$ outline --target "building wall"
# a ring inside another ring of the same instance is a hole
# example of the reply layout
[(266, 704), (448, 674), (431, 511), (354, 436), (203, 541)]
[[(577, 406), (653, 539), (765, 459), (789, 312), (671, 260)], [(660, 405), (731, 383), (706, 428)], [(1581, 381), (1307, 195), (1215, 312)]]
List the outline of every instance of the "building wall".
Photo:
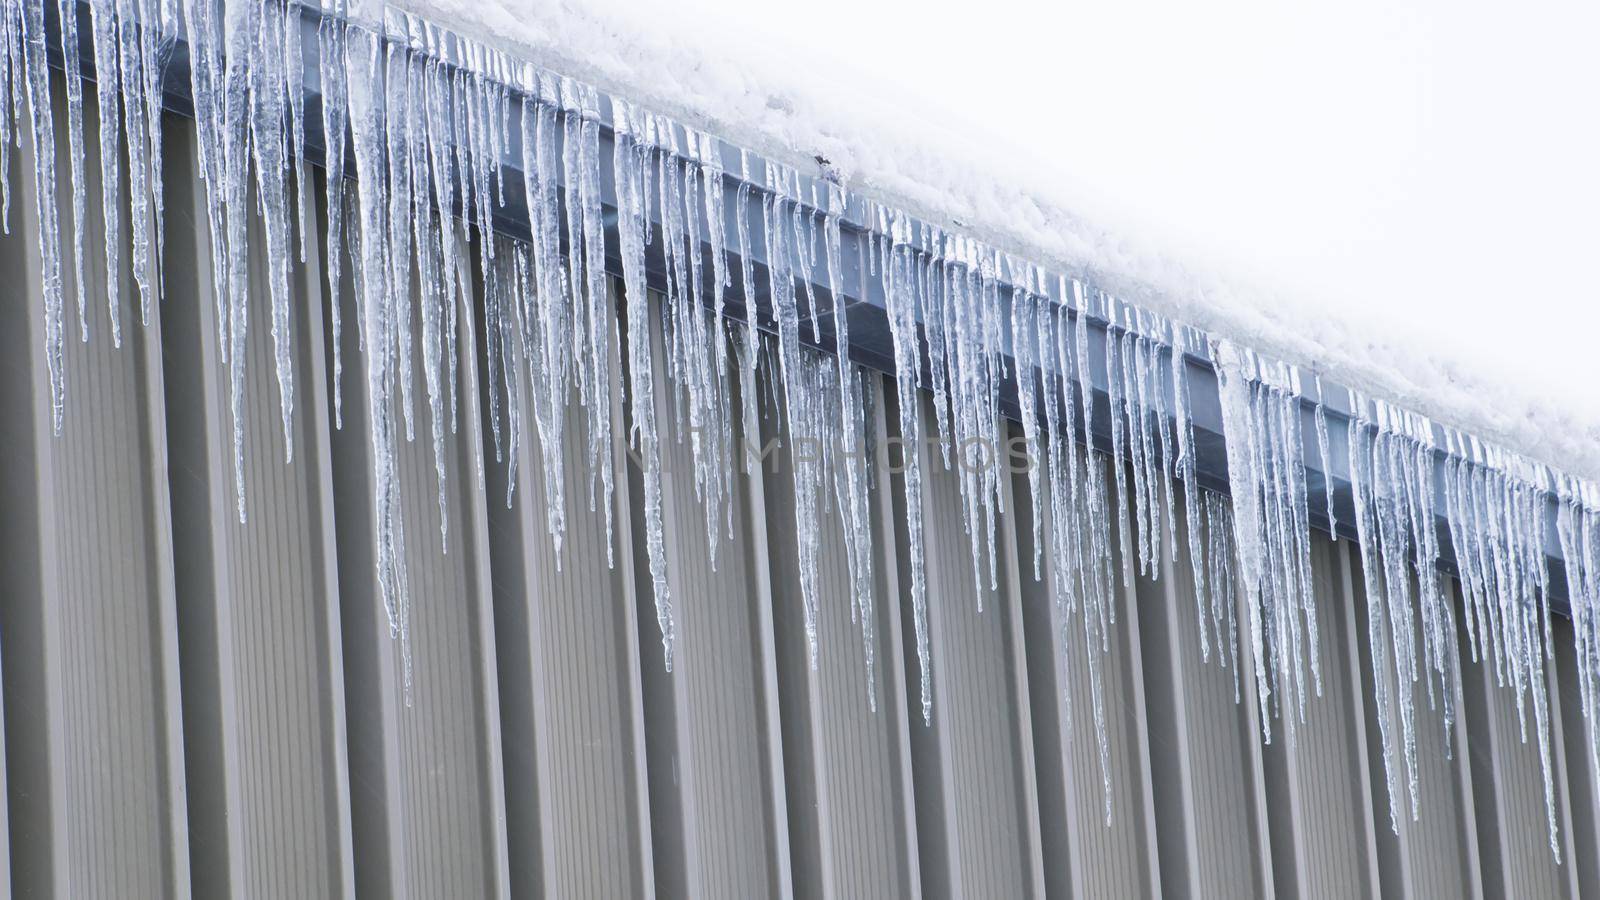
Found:
[[(463, 419), (447, 443), (449, 547), (440, 547), (433, 461), (425, 436), (400, 452), (411, 585), (413, 680), (409, 693), (372, 572), (372, 498), (351, 286), (330, 297), (317, 251), (296, 267), (294, 463), (284, 463), (261, 259), (252, 259), (245, 524), (236, 516), (226, 372), (219, 357), (192, 132), (174, 120), (168, 137), (165, 299), (139, 327), (131, 274), (123, 271), (123, 347), (111, 343), (102, 284), (90, 285), (89, 343), (80, 343), (68, 308), (66, 428), (52, 436), (28, 151), (12, 155), (10, 228), (0, 251), (0, 644), (6, 797), (0, 883), (18, 896), (720, 897), (1013, 896), (1569, 896), (1598, 892), (1595, 778), (1564, 621), (1551, 681), (1562, 865), (1547, 848), (1538, 756), (1489, 668), (1463, 660), (1447, 760), (1441, 716), (1420, 706), (1421, 815), (1391, 831), (1374, 715), (1359, 561), (1348, 542), (1314, 541), (1324, 687), (1294, 735), (1263, 746), (1253, 691), (1234, 692), (1233, 671), (1200, 659), (1185, 541), (1160, 561), (1161, 577), (1121, 591), (1103, 662), (1112, 805), (1106, 821), (1081, 635), (1062, 634), (1051, 599), (1054, 566), (1032, 579), (1032, 515), (1025, 479), (1009, 485), (999, 526), (997, 583), (978, 611), (954, 475), (936, 467), (924, 491), (935, 703), (933, 724), (920, 721), (901, 481), (887, 469), (873, 471), (876, 710), (871, 709), (839, 529), (827, 519), (820, 572), (820, 665), (810, 667), (801, 612), (789, 461), (736, 476), (731, 527), (711, 568), (690, 466), (663, 403), (667, 551), (679, 633), (673, 672), (665, 672), (644, 554), (640, 472), (619, 449), (612, 566), (603, 518), (588, 512), (582, 448), (564, 447), (568, 529), (559, 558), (547, 534), (537, 432), (517, 450), (518, 486), (509, 505), (479, 394), (477, 348), (461, 347)], [(333, 427), (329, 313), (344, 308), (343, 429)], [(894, 432), (892, 384), (875, 379), (871, 426), (880, 442)], [(101, 257), (97, 172), (90, 168), (86, 249)], [(783, 416), (768, 402), (760, 438), (783, 437)], [(572, 403), (569, 434), (587, 426)]]

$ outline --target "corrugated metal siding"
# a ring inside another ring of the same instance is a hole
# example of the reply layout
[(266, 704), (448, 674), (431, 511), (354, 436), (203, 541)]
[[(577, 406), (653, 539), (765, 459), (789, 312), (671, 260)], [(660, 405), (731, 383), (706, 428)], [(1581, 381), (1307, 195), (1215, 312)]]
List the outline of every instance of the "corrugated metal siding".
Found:
[(1376, 795), (1366, 754), (1367, 713), (1362, 704), (1368, 672), (1354, 664), (1362, 621), (1356, 617), (1355, 592), (1360, 590), (1349, 564), (1350, 545), (1319, 541), (1313, 544), (1313, 567), (1322, 639), (1323, 697), (1308, 703), (1305, 724), (1297, 729), (1294, 742), (1281, 741), (1265, 752), (1270, 788), (1268, 810), (1272, 833), (1282, 837), (1272, 844), (1276, 894), (1286, 897), (1377, 896), (1380, 892), (1376, 872), (1376, 828), (1388, 826), (1374, 819), (1374, 801), (1386, 803), (1380, 783)]
[[(640, 632), (633, 595), (629, 483), (625, 477), (617, 482), (615, 568), (608, 566), (604, 516), (580, 514), (570, 517), (559, 560), (545, 527), (546, 489), (540, 473), (541, 450), (535, 428), (518, 451), (517, 503), (506, 507), (506, 468), (490, 464), (486, 469), (495, 616), (494, 638), (502, 686), (501, 719), (511, 886), (517, 896), (645, 896), (653, 884), (639, 642), (655, 638)], [(563, 452), (564, 493), (586, 511), (588, 457), (577, 443), (568, 442)], [(568, 408), (567, 429), (583, 427), (583, 414), (575, 403)], [(523, 416), (532, 419), (531, 398), (522, 397)], [(620, 421), (620, 397), (613, 399), (615, 420)], [(644, 621), (654, 629), (653, 611)]]
[[(185, 548), (185, 564), (177, 568), (191, 846), (207, 862), (194, 868), (196, 893), (219, 896), (252, 884), (276, 884), (303, 897), (348, 891), (353, 873), (348, 804), (348, 775), (336, 538), (329, 466), (328, 410), (321, 391), (305, 392), (294, 410), (295, 465), (283, 466), (284, 438), (275, 392), (257, 389), (246, 393), (245, 432), (259, 451), (245, 458), (246, 523), (239, 523), (233, 492), (232, 431), (227, 373), (219, 358), (207, 236), (193, 226), (205, 221), (203, 188), (192, 178), (195, 148), (186, 129), (174, 129), (166, 150), (174, 159), (167, 185), (169, 255), (194, 263), (167, 267), (164, 350), (167, 369), (187, 376), (166, 378), (174, 546)], [(312, 313), (296, 317), (296, 340), (307, 350), (294, 359), (298, 384), (325, 382), (320, 317)], [(270, 330), (258, 327), (249, 333), (248, 363), (253, 372), (271, 372), (273, 361)], [(310, 288), (319, 271), (311, 265), (296, 280), (299, 297), (318, 298)], [(252, 287), (265, 286), (266, 274), (258, 258), (251, 270)]]
[(1194, 576), (1186, 558), (1162, 560), (1160, 581), (1138, 580), (1138, 590), (1146, 705), (1151, 747), (1151, 772), (1156, 800), (1156, 833), (1162, 889), (1169, 896), (1263, 895), (1268, 858), (1262, 804), (1262, 757), (1254, 709), (1254, 695), (1242, 681), (1236, 704), (1233, 675), (1220, 667), (1223, 649), (1212, 641), (1210, 662), (1202, 661), (1192, 588)]
[[(91, 324), (96, 340), (73, 344), (64, 366), (77, 401), (68, 407), (63, 431), (81, 440), (54, 440), (45, 363), (35, 203), (31, 182), (12, 169), (11, 235), (2, 240), (6, 310), (0, 414), (5, 438), (4, 581), (0, 586), (5, 685), (16, 693), (5, 702), (12, 883), (19, 894), (66, 896), (154, 895), (189, 892), (190, 871), (185, 811), (186, 778), (180, 712), (174, 541), (163, 385), (162, 309), (152, 310), (148, 329), (137, 327), (137, 308), (126, 311), (123, 347), (114, 349), (101, 303)], [(100, 233), (98, 187), (91, 182), (90, 231)], [(94, 276), (90, 295), (104, 297), (103, 283)], [(13, 167), (32, 163), (24, 154), (13, 154)], [(75, 291), (70, 269), (64, 271), (69, 298)], [(102, 259), (99, 241), (90, 241), (90, 252)]]
[[(781, 711), (783, 770), (795, 897), (915, 895), (921, 882), (917, 852), (904, 661), (907, 650), (897, 603), (900, 579), (894, 552), (894, 522), (888, 472), (872, 470), (874, 555), (876, 714), (867, 703), (867, 674), (861, 635), (846, 612), (853, 602), (842, 534), (836, 527), (825, 531), (821, 545), (819, 579), (819, 667), (811, 669), (805, 635), (797, 549), (792, 540), (774, 539), (766, 545), (771, 564), (772, 613)], [(766, 518), (776, 536), (789, 534), (794, 515), (794, 489), (787, 447), (777, 449), (778, 466), (761, 466)], [(869, 424), (881, 446), (887, 431), (881, 402), (872, 409)], [(763, 416), (760, 446), (778, 434), (778, 414)]]
[[(231, 430), (188, 126), (174, 122), (168, 138), (166, 299), (139, 328), (130, 273), (124, 272), (124, 347), (112, 348), (100, 285), (91, 285), (90, 343), (68, 339), (66, 433), (52, 437), (27, 153), (13, 163), (12, 231), (0, 241), (0, 590), (5, 805), (0, 880), (17, 896), (1150, 896), (1560, 896), (1596, 893), (1596, 783), (1564, 622), (1551, 685), (1563, 866), (1548, 854), (1538, 760), (1492, 670), (1464, 660), (1449, 762), (1438, 715), (1419, 707), (1422, 814), (1392, 835), (1373, 715), (1362, 580), (1349, 543), (1314, 540), (1324, 687), (1295, 736), (1262, 746), (1252, 691), (1235, 704), (1232, 671), (1200, 660), (1186, 549), (1125, 591), (1103, 660), (1111, 758), (1112, 821), (1105, 824), (1082, 635), (1061, 634), (1049, 596), (1055, 568), (1032, 580), (1032, 517), (1025, 479), (1011, 482), (998, 528), (999, 574), (978, 613), (954, 474), (936, 469), (924, 486), (936, 702), (932, 727), (921, 724), (910, 625), (902, 479), (874, 469), (877, 711), (871, 712), (839, 534), (827, 532), (820, 571), (821, 666), (810, 668), (800, 608), (789, 460), (734, 479), (732, 528), (711, 568), (688, 456), (662, 403), (668, 555), (679, 630), (674, 672), (665, 673), (643, 550), (639, 471), (617, 450), (616, 567), (607, 566), (605, 520), (588, 512), (585, 454), (572, 442), (563, 451), (569, 523), (559, 560), (546, 531), (538, 436), (518, 447), (519, 487), (509, 507), (476, 387), (477, 348), (462, 347), (462, 420), (447, 444), (449, 552), (440, 549), (433, 463), (425, 438), (403, 449), (415, 675), (408, 706), (397, 645), (374, 589), (368, 448), (351, 292), (328, 298), (318, 251), (295, 269), (295, 463), (285, 466), (264, 303), (255, 304), (246, 405), (248, 522), (238, 523), (232, 486)], [(345, 303), (344, 429), (332, 428), (330, 302)], [(882, 443), (897, 420), (892, 389), (875, 380), (871, 428)], [(781, 410), (768, 405), (760, 439), (783, 436)], [(93, 214), (85, 232), (96, 262), (101, 231)], [(587, 426), (572, 403), (568, 431)]]

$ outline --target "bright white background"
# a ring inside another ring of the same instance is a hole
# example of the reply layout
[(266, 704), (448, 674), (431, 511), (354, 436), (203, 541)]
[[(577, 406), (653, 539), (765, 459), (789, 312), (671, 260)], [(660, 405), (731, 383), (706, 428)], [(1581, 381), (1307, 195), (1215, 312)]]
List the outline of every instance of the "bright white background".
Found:
[[(762, 130), (819, 130), (879, 155), (859, 162), (870, 175), (904, 163), (932, 187), (956, 182), (1019, 189), (1201, 272), (1217, 273), (1316, 341), (1335, 334), (1346, 366), (1398, 375), (1413, 391), (1402, 401), (1454, 415), (1559, 463), (1582, 455), (1600, 467), (1600, 13), (1600, 3), (1558, 0), (1496, 5), (1475, 0), (1350, 0), (1329, 4), (1236, 0), (874, 2), (858, 0), (397, 0), (502, 38), (555, 52), (650, 93)], [(931, 147), (940, 167), (906, 147)]]
[(1190, 261), (1283, 294), (1289, 304), (1332, 304), (1453, 358), (1562, 394), (1600, 375), (1600, 4), (1350, 1), (1334, 4), (1233, 0), (1205, 3), (1165, 0), (1042, 3), (1013, 0), (949, 3), (824, 0), (772, 3), (719, 0), (594, 0), (587, 4), (720, 53), (749, 53), (763, 67), (812, 69), (803, 76), (841, 92), (841, 103), (869, 102), (906, 120), (896, 125), (961, 143), (951, 153), (999, 167), (1004, 176)]

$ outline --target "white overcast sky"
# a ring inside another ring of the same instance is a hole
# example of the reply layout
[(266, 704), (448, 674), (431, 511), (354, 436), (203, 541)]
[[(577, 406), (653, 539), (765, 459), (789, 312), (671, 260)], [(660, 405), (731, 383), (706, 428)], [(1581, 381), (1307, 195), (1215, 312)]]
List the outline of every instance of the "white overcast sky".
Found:
[(1302, 305), (1338, 305), (1330, 313), (1407, 340), (1494, 380), (1515, 379), (1523, 392), (1561, 399), (1578, 417), (1600, 422), (1600, 391), (1592, 390), (1600, 365), (1600, 194), (1600, 4), (1541, 0), (1519, 4), (1355, 0), (1326, 4), (1234, 0), (1028, 3), (1017, 0), (930, 2), (695, 0), (587, 0), (581, 4), (715, 55), (742, 56), (766, 69), (810, 70), (786, 80), (833, 86), (843, 103), (860, 104), (864, 92), (900, 132), (948, 141), (947, 150), (1159, 248)]

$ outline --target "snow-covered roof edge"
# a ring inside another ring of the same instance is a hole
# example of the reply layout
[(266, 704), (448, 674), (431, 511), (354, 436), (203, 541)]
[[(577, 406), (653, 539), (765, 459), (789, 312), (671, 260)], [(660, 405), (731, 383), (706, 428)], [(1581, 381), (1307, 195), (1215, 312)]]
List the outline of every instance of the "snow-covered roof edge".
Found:
[(409, 12), (514, 58), (575, 78), (800, 171), (837, 180), (858, 195), (1034, 263), (1047, 270), (1078, 275), (1121, 300), (1240, 344), (1370, 397), (1380, 397), (1457, 430), (1585, 480), (1600, 481), (1600, 430), (1546, 400), (1534, 401), (1502, 385), (1390, 343), (1386, 334), (1353, 332), (1333, 319), (1311, 321), (1285, 313), (1272, 296), (1159, 252), (993, 178), (952, 169), (950, 161), (931, 147), (887, 144), (821, 120), (821, 110), (796, 111), (791, 97), (768, 94), (750, 73), (676, 49), (650, 35), (619, 30), (612, 23), (561, 0), (394, 0), (383, 8)]

